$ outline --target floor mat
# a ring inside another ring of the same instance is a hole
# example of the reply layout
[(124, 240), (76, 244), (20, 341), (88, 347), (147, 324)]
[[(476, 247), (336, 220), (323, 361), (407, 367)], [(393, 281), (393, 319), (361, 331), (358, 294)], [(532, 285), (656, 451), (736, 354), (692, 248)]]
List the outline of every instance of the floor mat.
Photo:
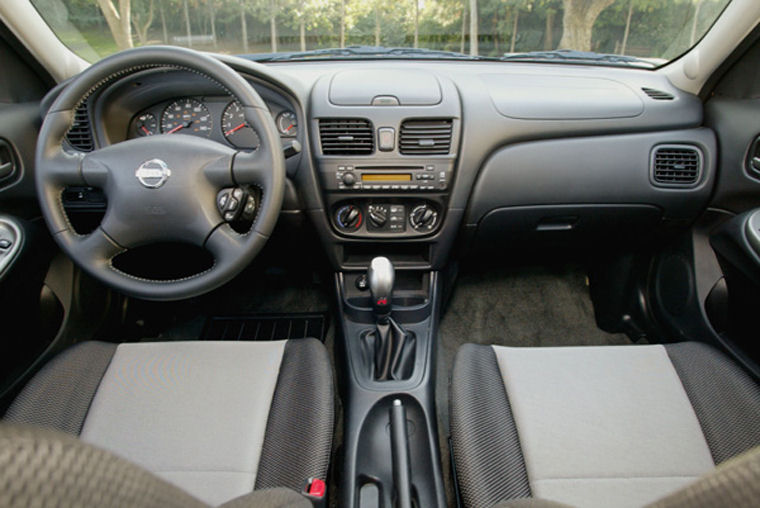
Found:
[(585, 272), (578, 267), (568, 266), (524, 267), (495, 270), (473, 270), (460, 273), (447, 309), (440, 323), (437, 346), (437, 375), (436, 398), (443, 469), (449, 504), (453, 506), (454, 492), (450, 471), (448, 443), (448, 398), (450, 375), (456, 350), (464, 343), (474, 343), (521, 347), (529, 347), (633, 344), (625, 334), (609, 334), (597, 327)]
[(311, 337), (325, 342), (328, 321), (328, 315), (324, 313), (291, 313), (287, 314), (265, 314), (245, 316), (235, 316), (209, 317), (200, 338), (204, 340), (228, 340), (259, 341), (295, 339)]

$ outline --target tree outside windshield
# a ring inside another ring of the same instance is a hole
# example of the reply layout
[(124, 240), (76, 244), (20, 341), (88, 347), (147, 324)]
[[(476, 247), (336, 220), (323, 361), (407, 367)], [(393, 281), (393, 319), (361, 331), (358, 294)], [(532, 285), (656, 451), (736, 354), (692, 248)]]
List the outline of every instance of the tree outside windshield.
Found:
[(663, 63), (680, 55), (696, 43), (712, 25), (730, 0), (30, 0), (63, 42), (86, 59), (93, 61), (119, 50), (141, 45), (168, 44), (229, 54), (251, 54), (297, 52), (326, 48), (342, 48), (355, 45), (418, 48), (456, 52), (474, 56), (498, 57), (505, 54), (566, 49), (640, 57)]

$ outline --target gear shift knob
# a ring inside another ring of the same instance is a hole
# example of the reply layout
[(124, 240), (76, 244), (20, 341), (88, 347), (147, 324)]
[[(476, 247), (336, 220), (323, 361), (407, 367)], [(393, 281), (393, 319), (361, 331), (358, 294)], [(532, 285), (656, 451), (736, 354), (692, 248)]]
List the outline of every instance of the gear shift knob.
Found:
[(392, 302), (392, 296), (395, 274), (393, 265), (389, 259), (385, 257), (376, 257), (372, 259), (368, 272), (368, 282), (372, 299), (373, 310), (378, 321), (383, 322), (387, 319), (391, 312)]

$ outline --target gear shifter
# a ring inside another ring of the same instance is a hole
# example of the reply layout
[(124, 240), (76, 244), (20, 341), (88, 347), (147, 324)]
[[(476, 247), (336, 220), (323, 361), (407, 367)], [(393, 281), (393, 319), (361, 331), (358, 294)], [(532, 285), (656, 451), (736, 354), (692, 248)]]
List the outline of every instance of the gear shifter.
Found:
[(395, 278), (395, 270), (390, 260), (385, 257), (377, 257), (372, 260), (367, 274), (369, 287), (371, 293), (373, 310), (377, 324), (378, 323), (386, 324), (390, 315), (392, 306), (392, 294)]
[(383, 257), (377, 257), (372, 260), (368, 272), (368, 281), (372, 299), (372, 306), (376, 324), (375, 329), (365, 332), (362, 337), (369, 353), (373, 358), (373, 376), (375, 380), (381, 381), (406, 379), (410, 376), (413, 369), (416, 339), (413, 333), (409, 333), (391, 317), (393, 288), (395, 276), (395, 271), (390, 259)]

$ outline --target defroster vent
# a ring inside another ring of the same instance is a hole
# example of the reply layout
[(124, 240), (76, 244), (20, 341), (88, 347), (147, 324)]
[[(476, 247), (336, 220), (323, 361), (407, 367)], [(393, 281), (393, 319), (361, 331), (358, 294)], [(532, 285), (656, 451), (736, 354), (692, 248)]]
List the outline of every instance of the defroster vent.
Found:
[(74, 121), (66, 136), (68, 143), (74, 148), (80, 151), (88, 152), (92, 151), (94, 147), (91, 127), (88, 112), (88, 106), (86, 101), (78, 106), (75, 112)]
[(702, 159), (701, 152), (694, 147), (686, 145), (670, 145), (657, 147), (654, 152), (652, 163), (652, 174), (655, 183), (671, 186), (690, 186), (698, 183), (702, 170)]
[(664, 91), (651, 88), (643, 87), (642, 90), (651, 98), (657, 100), (674, 100), (674, 95)]
[(373, 127), (370, 121), (365, 119), (341, 118), (343, 119), (319, 119), (319, 128), (322, 151), (324, 155), (368, 155), (374, 152), (374, 138)]
[(452, 136), (452, 119), (415, 119), (404, 121), (401, 126), (399, 142), (400, 152), (405, 155), (444, 155), (450, 152)]

